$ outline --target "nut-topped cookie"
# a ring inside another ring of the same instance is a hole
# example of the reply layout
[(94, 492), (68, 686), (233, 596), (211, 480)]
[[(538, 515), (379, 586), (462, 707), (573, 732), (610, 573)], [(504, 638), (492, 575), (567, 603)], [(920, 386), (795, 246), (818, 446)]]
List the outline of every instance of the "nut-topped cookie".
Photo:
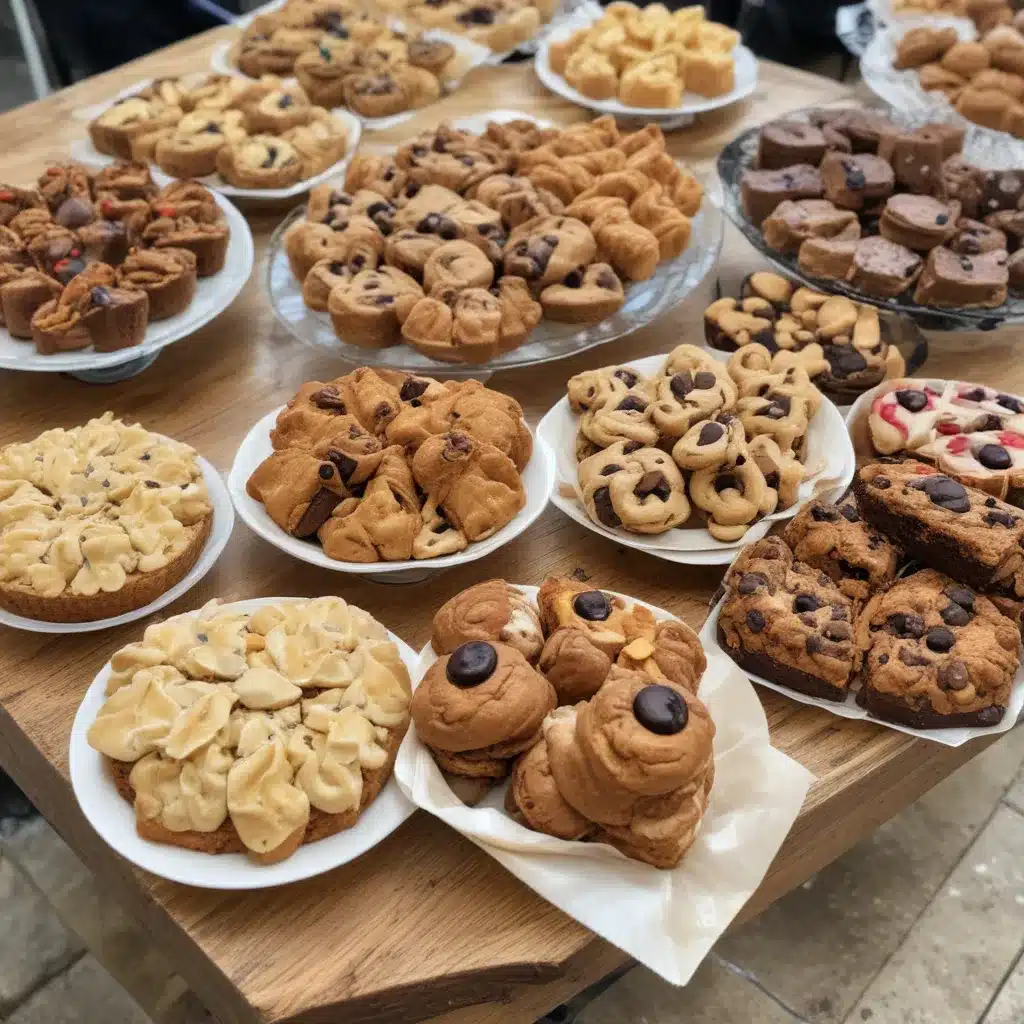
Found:
[(810, 695), (829, 700), (844, 701), (854, 674), (856, 654), (854, 639), (855, 608), (854, 603), (825, 572), (795, 560), (792, 551), (781, 537), (768, 537), (744, 549), (725, 579), (726, 595), (719, 612), (718, 640), (737, 664), (772, 681)]
[(857, 623), (857, 642), (863, 656), (861, 703), (876, 716), (917, 728), (940, 728), (995, 725), (1002, 719), (1010, 698), (1012, 682), (1019, 664), (1020, 630), (986, 598), (936, 570), (927, 569), (897, 581), (870, 600)]
[(977, 489), (970, 488), (922, 463), (910, 460), (898, 463), (872, 463), (858, 469), (853, 485), (860, 511), (868, 523), (890, 536), (907, 555), (927, 565), (941, 567), (966, 584), (984, 589), (1010, 577), (1024, 561), (1024, 517), (1019, 510)]

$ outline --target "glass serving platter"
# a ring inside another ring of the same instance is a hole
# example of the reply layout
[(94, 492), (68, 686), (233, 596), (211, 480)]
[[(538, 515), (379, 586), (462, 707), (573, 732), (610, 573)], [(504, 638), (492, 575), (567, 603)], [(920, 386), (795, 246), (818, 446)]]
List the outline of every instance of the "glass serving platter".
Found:
[[(1024, 298), (1011, 296), (1003, 305), (993, 308), (940, 307), (920, 305), (907, 295), (889, 299), (870, 295), (841, 281), (812, 277), (799, 268), (796, 254), (782, 253), (769, 248), (760, 229), (750, 221), (742, 207), (740, 185), (743, 173), (754, 167), (760, 126), (755, 126), (743, 132), (724, 147), (719, 155), (717, 166), (723, 189), (725, 212), (752, 245), (780, 270), (808, 287), (828, 293), (842, 295), (900, 316), (909, 317), (920, 329), (940, 331), (973, 330), (992, 330), (1007, 324), (1024, 320)], [(818, 106), (786, 113), (786, 120), (807, 120), (812, 110), (823, 109)], [(895, 111), (885, 110), (886, 115), (900, 123), (908, 120)]]
[(274, 232), (268, 252), (265, 285), (277, 320), (296, 338), (337, 356), (341, 361), (362, 366), (369, 359), (377, 366), (420, 374), (440, 374), (447, 377), (472, 376), (482, 372), (528, 366), (571, 356), (624, 336), (648, 324), (679, 304), (698, 287), (716, 265), (723, 240), (722, 191), (717, 179), (711, 176), (702, 182), (705, 190), (701, 211), (693, 218), (691, 240), (686, 250), (676, 259), (661, 263), (650, 280), (631, 283), (626, 289), (626, 301), (616, 313), (597, 324), (583, 326), (542, 320), (523, 345), (484, 364), (451, 363), (434, 360), (403, 344), (381, 349), (371, 349), (346, 343), (335, 334), (328, 313), (310, 310), (303, 300), (301, 285), (292, 274), (282, 243), (283, 233), (304, 214), (304, 206), (293, 210)]

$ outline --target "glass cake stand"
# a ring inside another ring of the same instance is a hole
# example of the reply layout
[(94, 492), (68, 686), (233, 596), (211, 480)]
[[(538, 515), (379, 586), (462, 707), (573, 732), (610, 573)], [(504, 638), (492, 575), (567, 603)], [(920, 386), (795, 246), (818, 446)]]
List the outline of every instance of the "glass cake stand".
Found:
[(646, 325), (678, 305), (699, 286), (716, 265), (723, 239), (722, 191), (717, 179), (704, 180), (704, 199), (699, 213), (693, 218), (690, 245), (677, 259), (660, 263), (652, 278), (628, 285), (625, 303), (616, 313), (596, 324), (584, 326), (542, 320), (525, 344), (482, 365), (441, 362), (430, 358), (404, 344), (372, 350), (345, 342), (334, 333), (329, 314), (308, 309), (303, 300), (301, 286), (291, 272), (282, 243), (283, 234), (292, 223), (304, 215), (304, 208), (294, 209), (275, 231), (268, 251), (265, 286), (277, 320), (296, 338), (332, 354), (345, 363), (363, 366), (371, 355), (374, 365), (400, 371), (454, 378), (476, 376), (489, 372), (533, 365), (571, 356), (622, 337)]
[[(988, 331), (1024, 321), (1024, 298), (1010, 297), (1007, 302), (996, 308), (941, 307), (921, 305), (908, 296), (887, 299), (870, 295), (842, 281), (812, 277), (799, 267), (796, 255), (777, 252), (767, 245), (761, 231), (747, 216), (742, 207), (740, 185), (743, 173), (754, 167), (760, 125), (743, 132), (724, 147), (718, 158), (717, 167), (723, 188), (725, 212), (751, 244), (780, 271), (807, 287), (826, 293), (845, 296), (858, 302), (873, 305), (887, 316), (895, 341), (913, 345), (915, 366), (908, 358), (908, 373), (920, 367), (927, 355), (928, 344), (923, 331)], [(916, 117), (885, 109), (880, 112), (909, 128), (915, 127)], [(787, 120), (807, 120), (812, 110), (827, 108), (828, 104), (794, 111), (785, 115)], [(832, 104), (836, 109), (850, 104)]]

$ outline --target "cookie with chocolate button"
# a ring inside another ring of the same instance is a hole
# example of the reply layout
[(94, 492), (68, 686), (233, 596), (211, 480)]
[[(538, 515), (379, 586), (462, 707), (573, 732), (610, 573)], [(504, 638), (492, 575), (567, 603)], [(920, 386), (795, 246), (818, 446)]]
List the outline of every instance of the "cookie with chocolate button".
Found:
[(857, 700), (875, 716), (919, 729), (997, 725), (1004, 715), (1019, 662), (1020, 630), (987, 598), (936, 570), (926, 569), (896, 581), (869, 601), (858, 621), (857, 642), (863, 657), (862, 687)]

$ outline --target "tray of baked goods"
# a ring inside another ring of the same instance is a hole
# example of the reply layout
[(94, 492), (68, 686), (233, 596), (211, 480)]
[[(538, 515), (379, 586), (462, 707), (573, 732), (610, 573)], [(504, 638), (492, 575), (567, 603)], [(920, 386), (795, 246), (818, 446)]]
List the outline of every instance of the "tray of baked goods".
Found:
[(218, 471), (187, 445), (106, 413), (81, 425), (50, 430), (0, 448), (0, 625), (35, 632), (65, 634), (113, 628), (155, 613), (187, 592), (209, 571), (228, 541), (234, 520), (230, 496)]
[(917, 17), (878, 30), (861, 59), (862, 78), (874, 93), (897, 110), (938, 121), (951, 121), (962, 124), (969, 134), (965, 149), (986, 168), (1010, 170), (1024, 165), (1024, 34), (1006, 23), (990, 29), (980, 37), (972, 22), (951, 18)]
[(619, 0), (604, 8), (588, 2), (553, 28), (540, 45), (535, 63), (536, 74), (547, 88), (577, 104), (624, 119), (632, 117), (658, 121), (668, 128), (691, 122), (695, 114), (726, 106), (750, 95), (757, 87), (757, 62), (752, 52), (740, 43), (740, 34), (730, 27), (707, 20), (702, 6), (690, 6), (671, 12), (660, 2), (641, 7)]
[(313, 191), (305, 210), (295, 210), (274, 235), (267, 264), (266, 286), (278, 320), (294, 335), (358, 365), (372, 349), (378, 366), (413, 372), (473, 373), (472, 367), (507, 368), (563, 357), (628, 334), (677, 305), (706, 277), (718, 258), (723, 228), (715, 182), (705, 187), (666, 153), (664, 137), (656, 125), (623, 135), (610, 116), (557, 130), (511, 111), (442, 125), (413, 138), (391, 155), (357, 154), (347, 172), (344, 190), (324, 186)]
[(362, 121), (344, 108), (327, 109), (296, 83), (287, 84), (270, 74), (254, 82), (234, 75), (191, 75), (138, 82), (108, 102), (75, 111), (76, 119), (87, 123), (89, 140), (77, 140), (71, 145), (74, 158), (98, 166), (118, 160), (149, 166), (159, 183), (177, 177), (196, 179), (212, 189), (235, 198), (284, 199), (299, 195), (343, 170), (359, 142)]
[(887, 381), (859, 398), (847, 423), (859, 462), (851, 496), (837, 505), (816, 501), (798, 514), (782, 532), (745, 549), (726, 576), (724, 599), (714, 608), (701, 636), (706, 646), (716, 644), (759, 682), (848, 718), (869, 718), (954, 747), (976, 736), (1012, 729), (1024, 705), (1024, 674), (1020, 667), (1020, 626), (1024, 600), (1024, 399), (968, 382), (913, 378)]
[(267, 598), (227, 603), (214, 600), (200, 608), (152, 624), (113, 654), (86, 691), (72, 727), (69, 757), (70, 780), (82, 811), (100, 836), (130, 862), (151, 873), (187, 885), (219, 889), (255, 889), (309, 878), (352, 861), (391, 833), (416, 810), (391, 779), (395, 757), (409, 724), (410, 676), (418, 661), (414, 652), (368, 613), (336, 596), (314, 598)]
[[(312, 59), (307, 55), (319, 45), (337, 48), (349, 43), (368, 49), (384, 39), (386, 52), (393, 40), (436, 38), (446, 40), (477, 64), (482, 57), (489, 63), (498, 62), (519, 48), (533, 41), (560, 12), (554, 0), (377, 0), (371, 3), (355, 3), (350, 0), (291, 0), (263, 8), (258, 14), (238, 19), (239, 38), (221, 43), (213, 52), (214, 68), (257, 78), (264, 74), (301, 76)], [(384, 64), (364, 54), (362, 70), (378, 70)], [(393, 60), (390, 64), (416, 63), (398, 50), (403, 61)], [(433, 61), (438, 70), (444, 62)]]
[(493, 552), (525, 531), (543, 511), (554, 483), (554, 458), (544, 441), (535, 442), (517, 401), (474, 380), (439, 382), (430, 378), (364, 367), (329, 382), (308, 382), (286, 405), (263, 416), (241, 442), (227, 483), (240, 516), (257, 534), (291, 556), (327, 569), (364, 574), (387, 582), (420, 579), (434, 571), (470, 562)]
[(97, 171), (75, 162), (48, 165), (30, 187), (0, 185), (0, 368), (39, 371), (86, 371), (119, 365), (155, 353), (168, 344), (188, 336), (227, 308), (248, 280), (254, 261), (253, 241), (246, 221), (230, 202), (196, 182), (169, 179), (160, 188), (144, 165), (115, 163)]
[(730, 359), (733, 353), (751, 344), (763, 345), (770, 353), (787, 352), (799, 362), (817, 388), (840, 407), (850, 406), (859, 396), (888, 378), (899, 378), (916, 370), (924, 359), (925, 347), (918, 342), (905, 356), (894, 338), (890, 319), (874, 307), (850, 299), (807, 288), (786, 277), (767, 270), (748, 274), (736, 296), (720, 296), (704, 310), (705, 342), (722, 361)]
[(758, 884), (798, 813), (812, 776), (771, 744), (765, 714), (748, 680), (720, 654), (705, 652), (693, 630), (661, 608), (574, 578), (548, 577), (540, 587), (513, 585), (495, 578), (460, 591), (439, 607), (413, 677), (412, 722), (394, 768), (398, 784), (412, 801), (464, 835), (546, 899), (677, 986), (685, 983)]
[(840, 495), (851, 482), (855, 460), (840, 412), (813, 384), (803, 364), (807, 354), (781, 350), (772, 354), (764, 345), (752, 343), (739, 348), (724, 364), (703, 348), (684, 343), (669, 353), (580, 373), (568, 380), (567, 395), (544, 416), (537, 433), (554, 450), (559, 480), (550, 500), (576, 522), (620, 545), (680, 564), (727, 564), (741, 547), (766, 533), (774, 522), (791, 517), (815, 495)]
[(963, 152), (964, 128), (948, 123), (919, 123), (894, 113), (891, 118), (871, 109), (821, 108), (796, 111), (777, 121), (745, 131), (722, 150), (718, 163), (727, 213), (753, 245), (779, 267), (806, 284), (909, 317), (921, 327), (935, 329), (986, 329), (1024, 317), (1024, 209), (1024, 174), (1009, 170), (982, 170)]

